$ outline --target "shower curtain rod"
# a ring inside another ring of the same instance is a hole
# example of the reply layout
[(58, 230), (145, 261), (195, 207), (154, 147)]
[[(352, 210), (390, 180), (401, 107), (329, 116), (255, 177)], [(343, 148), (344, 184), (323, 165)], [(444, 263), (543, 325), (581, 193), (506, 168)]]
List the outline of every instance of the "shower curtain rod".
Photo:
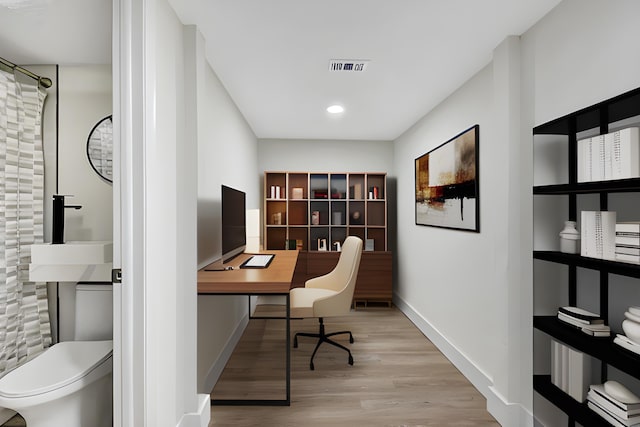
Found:
[(52, 86), (52, 81), (48, 78), (39, 76), (26, 69), (23, 68), (1, 57), (0, 58), (0, 62), (6, 66), (12, 69), (20, 72), (38, 81), (44, 88), (48, 88)]

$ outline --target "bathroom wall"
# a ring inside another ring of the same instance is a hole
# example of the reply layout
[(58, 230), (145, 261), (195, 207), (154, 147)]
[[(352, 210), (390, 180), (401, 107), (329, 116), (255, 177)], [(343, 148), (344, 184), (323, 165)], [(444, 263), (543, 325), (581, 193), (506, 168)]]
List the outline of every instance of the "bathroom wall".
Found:
[[(50, 146), (51, 141), (47, 141), (45, 168), (47, 172), (51, 166), (57, 171), (56, 176), (46, 173), (45, 184), (47, 197), (45, 199), (45, 241), (51, 242), (52, 194), (74, 195), (66, 203), (83, 205), (81, 210), (65, 209), (65, 241), (80, 240), (113, 240), (112, 193), (112, 185), (100, 177), (92, 168), (87, 157), (86, 145), (89, 134), (93, 128), (101, 119), (112, 114), (112, 80), (111, 65), (79, 65), (77, 66), (60, 66), (58, 77), (58, 125), (57, 168), (52, 164), (55, 160), (55, 149)], [(58, 288), (60, 313), (59, 341), (73, 340), (75, 297), (73, 285), (61, 284)]]

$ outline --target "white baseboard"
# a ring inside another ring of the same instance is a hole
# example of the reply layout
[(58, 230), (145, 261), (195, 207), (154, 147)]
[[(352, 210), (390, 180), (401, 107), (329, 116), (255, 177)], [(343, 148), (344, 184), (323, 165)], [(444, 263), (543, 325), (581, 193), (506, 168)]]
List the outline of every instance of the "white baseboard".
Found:
[(532, 414), (525, 409), (521, 404), (507, 402), (493, 386), (492, 380), (431, 324), (409, 304), (398, 295), (394, 295), (394, 303), (414, 324), (472, 384), (486, 399), (488, 412), (503, 426), (517, 426), (528, 427), (533, 426)]
[(206, 394), (197, 394), (198, 402), (198, 408), (196, 413), (183, 414), (180, 421), (175, 427), (206, 427), (209, 425), (211, 414), (211, 402), (210, 395)]
[(248, 315), (240, 321), (232, 334), (227, 341), (220, 355), (210, 368), (204, 380), (204, 390), (212, 391), (221, 374), (225, 366), (232, 354), (244, 331), (248, 324), (249, 320)]

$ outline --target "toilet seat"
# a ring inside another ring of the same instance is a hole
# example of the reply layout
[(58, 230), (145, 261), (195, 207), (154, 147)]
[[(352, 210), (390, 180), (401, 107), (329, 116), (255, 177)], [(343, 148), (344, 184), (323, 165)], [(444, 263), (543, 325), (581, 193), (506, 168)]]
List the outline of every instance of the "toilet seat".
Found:
[(18, 367), (0, 379), (0, 397), (12, 399), (34, 396), (47, 393), (67, 386), (85, 377), (107, 360), (112, 356), (113, 342), (109, 341), (76, 341), (62, 342), (54, 345), (30, 361)]

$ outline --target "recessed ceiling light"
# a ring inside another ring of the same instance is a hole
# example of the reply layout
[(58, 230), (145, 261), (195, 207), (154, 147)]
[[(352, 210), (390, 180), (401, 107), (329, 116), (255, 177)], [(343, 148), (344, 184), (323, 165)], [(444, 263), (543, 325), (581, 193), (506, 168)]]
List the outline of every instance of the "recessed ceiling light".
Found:
[(336, 114), (344, 112), (344, 108), (342, 106), (338, 105), (332, 105), (327, 108), (327, 110), (329, 113)]

